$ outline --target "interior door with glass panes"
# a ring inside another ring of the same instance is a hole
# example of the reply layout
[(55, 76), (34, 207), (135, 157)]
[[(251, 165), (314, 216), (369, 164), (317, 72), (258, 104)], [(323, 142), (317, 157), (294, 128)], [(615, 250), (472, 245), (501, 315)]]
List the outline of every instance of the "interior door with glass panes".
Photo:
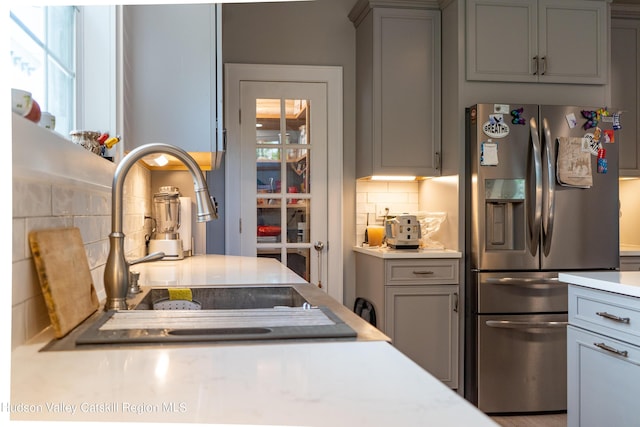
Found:
[(326, 85), (322, 83), (256, 82), (243, 81), (240, 88), (241, 109), (242, 179), (241, 193), (242, 202), (241, 235), (242, 255), (276, 258), (306, 280), (322, 286), (322, 277), (326, 277), (327, 268), (324, 244), (327, 240), (327, 126), (314, 126), (314, 123), (327, 123)]

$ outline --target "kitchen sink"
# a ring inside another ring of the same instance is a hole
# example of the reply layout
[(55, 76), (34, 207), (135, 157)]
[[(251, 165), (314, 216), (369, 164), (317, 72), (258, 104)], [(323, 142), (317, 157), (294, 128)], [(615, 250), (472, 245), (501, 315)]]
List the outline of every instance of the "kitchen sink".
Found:
[[(197, 287), (191, 288), (192, 298), (201, 309), (208, 310), (231, 309), (235, 310), (244, 309), (254, 309), (280, 307), (301, 307), (309, 302), (296, 290), (292, 286), (244, 287), (201, 288)], [(160, 302), (169, 301), (169, 288), (154, 288), (133, 308), (137, 310), (151, 310)]]
[(169, 301), (169, 288), (152, 288), (131, 310), (113, 310), (105, 312), (75, 339), (76, 347), (100, 344), (166, 343), (268, 340), (311, 339), (330, 338), (356, 338), (356, 332), (326, 306), (316, 306), (292, 286), (194, 287), (190, 289), (196, 309), (158, 309), (160, 302)]

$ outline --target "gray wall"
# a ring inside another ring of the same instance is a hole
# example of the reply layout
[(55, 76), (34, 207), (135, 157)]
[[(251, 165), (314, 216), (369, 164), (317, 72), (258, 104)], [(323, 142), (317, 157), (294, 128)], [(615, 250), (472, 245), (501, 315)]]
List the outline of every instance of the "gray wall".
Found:
[(222, 41), (223, 63), (237, 63), (341, 66), (343, 70), (344, 151), (343, 178), (343, 228), (344, 272), (344, 304), (350, 307), (355, 297), (355, 259), (351, 249), (355, 242), (355, 28), (347, 15), (357, 0), (316, 0), (305, 2), (242, 4), (224, 4), (222, 10)]

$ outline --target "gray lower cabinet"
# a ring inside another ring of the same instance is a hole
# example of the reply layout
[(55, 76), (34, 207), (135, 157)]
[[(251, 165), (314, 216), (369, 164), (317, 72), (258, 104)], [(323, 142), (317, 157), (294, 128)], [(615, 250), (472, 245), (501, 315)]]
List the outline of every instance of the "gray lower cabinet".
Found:
[(634, 256), (620, 256), (620, 271), (640, 271), (640, 257)]
[(607, 426), (626, 427), (637, 426), (640, 419), (640, 407), (637, 402), (640, 391), (640, 299), (628, 296), (569, 285), (569, 324), (567, 332), (568, 348), (568, 427), (596, 427)]
[(356, 253), (356, 295), (368, 299), (374, 306), (378, 320), (377, 327), (390, 337), (394, 346), (403, 353), (448, 386), (455, 389), (458, 387), (459, 296), (459, 261), (455, 259), (384, 259)]

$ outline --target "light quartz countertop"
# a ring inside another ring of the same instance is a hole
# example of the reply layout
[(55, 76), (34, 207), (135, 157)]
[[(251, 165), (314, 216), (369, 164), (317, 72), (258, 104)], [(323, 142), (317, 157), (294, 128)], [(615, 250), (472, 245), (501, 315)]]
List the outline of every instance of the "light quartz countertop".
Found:
[[(2, 411), (14, 420), (33, 420), (274, 425), (323, 426), (354, 426), (425, 425), (477, 427), (497, 425), (488, 417), (383, 340), (350, 340), (254, 342), (249, 343), (160, 345), (156, 346), (129, 346), (119, 345), (93, 350), (63, 351), (39, 351), (52, 337), (52, 331), (47, 329), (28, 343), (15, 349), (11, 358), (11, 402), (0, 402)], [(219, 256), (200, 256), (179, 261), (147, 263), (134, 266), (141, 272), (140, 282), (144, 285), (162, 285), (191, 286), (235, 283), (252, 285), (306, 283), (275, 260)], [(160, 272), (170, 275), (162, 278)]]
[(380, 258), (391, 259), (431, 258), (462, 258), (462, 253), (457, 251), (444, 249), (394, 249), (386, 247), (368, 247), (356, 246), (352, 248), (356, 252)]
[(621, 244), (620, 247), (620, 256), (640, 256), (640, 245), (631, 245)]
[(130, 269), (140, 272), (139, 285), (144, 286), (162, 286), (171, 287), (209, 285), (243, 285), (254, 284), (258, 285), (279, 284), (303, 284), (307, 283), (303, 278), (273, 259), (261, 257), (251, 257), (220, 255), (191, 256), (179, 261), (164, 261), (136, 264)]
[(559, 280), (567, 283), (605, 291), (612, 292), (635, 297), (640, 297), (640, 272), (630, 271), (601, 271), (599, 272), (575, 272), (559, 273)]

